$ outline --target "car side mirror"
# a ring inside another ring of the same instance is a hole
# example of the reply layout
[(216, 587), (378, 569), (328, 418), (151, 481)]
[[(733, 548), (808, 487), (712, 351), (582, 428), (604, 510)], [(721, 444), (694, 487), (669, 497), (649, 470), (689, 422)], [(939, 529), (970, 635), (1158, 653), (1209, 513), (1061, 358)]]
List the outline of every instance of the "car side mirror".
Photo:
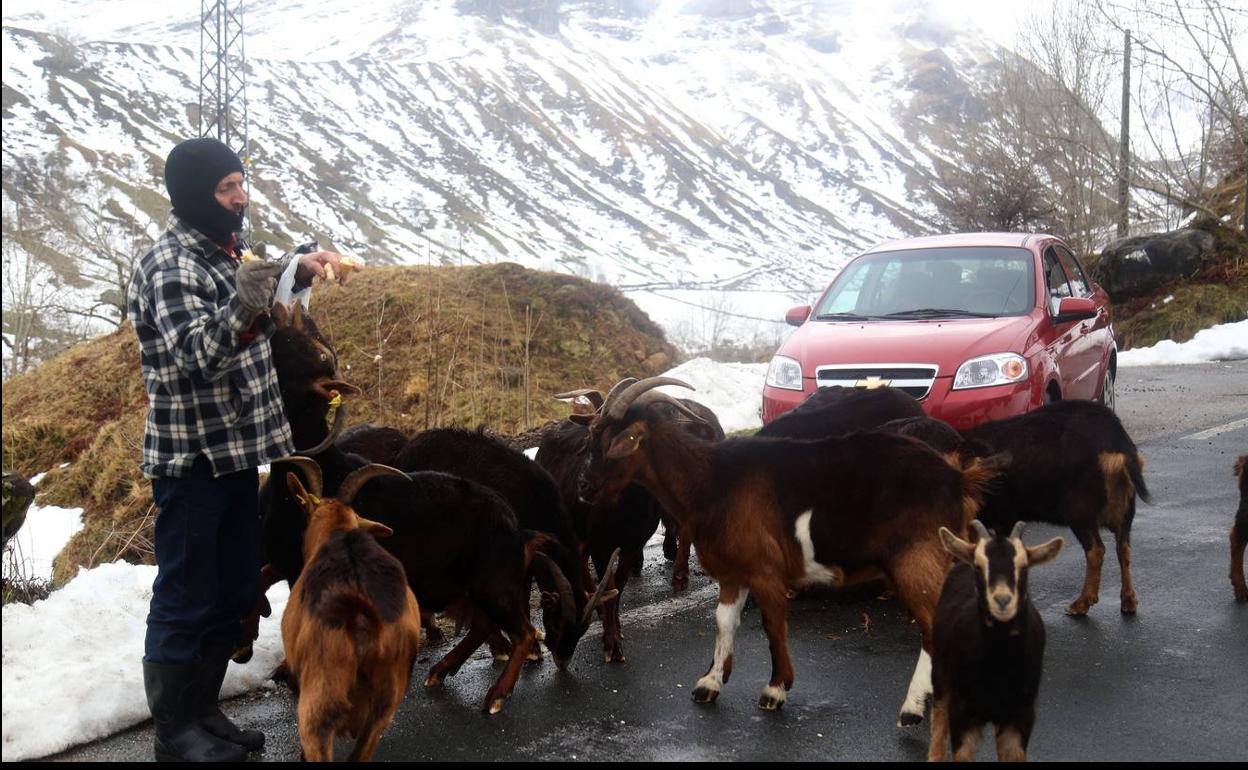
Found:
[(1060, 300), (1058, 311), (1053, 318), (1054, 323), (1058, 324), (1095, 318), (1098, 312), (1095, 301), (1090, 298), (1080, 298), (1068, 297)]
[(785, 319), (786, 323), (792, 326), (799, 327), (805, 323), (809, 316), (811, 311), (811, 306), (807, 305), (801, 305), (791, 308), (786, 314)]

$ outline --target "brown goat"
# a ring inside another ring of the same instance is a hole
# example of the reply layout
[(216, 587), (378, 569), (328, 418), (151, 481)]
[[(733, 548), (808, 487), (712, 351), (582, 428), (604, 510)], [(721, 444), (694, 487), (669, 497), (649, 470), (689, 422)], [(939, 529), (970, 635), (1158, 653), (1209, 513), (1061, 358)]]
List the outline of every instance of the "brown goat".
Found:
[(845, 573), (877, 568), (889, 577), (922, 632), (923, 649), (898, 724), (920, 723), (931, 688), (931, 623), (949, 559), (937, 534), (941, 525), (963, 533), (995, 472), (991, 463), (956, 469), (922, 443), (908, 438), (868, 432), (816, 440), (750, 437), (707, 443), (634, 401), (656, 385), (689, 385), (661, 376), (614, 389), (590, 430), (592, 456), (584, 480), (585, 496), (611, 495), (635, 480), (653, 493), (690, 533), (704, 570), (719, 582), (718, 633), (712, 665), (692, 693), (697, 702), (712, 702), (731, 673), (733, 639), (747, 595), (752, 592), (760, 608), (772, 655), (772, 676), (758, 703), (764, 710), (781, 707), (795, 678), (787, 647), (787, 597), (793, 589), (814, 583), (841, 583)]
[(365, 481), (380, 475), (407, 476), (389, 467), (372, 465), (350, 474), (343, 482), (335, 499), (319, 499), (319, 471), (311, 475), (313, 492), (306, 490), (295, 473), (286, 474), (287, 486), (305, 508), (309, 520), (303, 543), (305, 566), (293, 588), (281, 626), (288, 666), (298, 693), (298, 725), (304, 760), (332, 761), (335, 735), (344, 731), (357, 740), (349, 761), (368, 761), (405, 694), (418, 649), (420, 632), (420, 611), (399, 561), (380, 547), (374, 538), (393, 534), (387, 526), (359, 517), (349, 505), (353, 494)]
[(1231, 550), (1230, 567), (1230, 577), (1234, 590), (1235, 599), (1239, 602), (1248, 602), (1248, 585), (1245, 580), (1244, 558), (1245, 546), (1248, 542), (1248, 455), (1240, 456), (1235, 466), (1240, 496), (1239, 504), (1230, 535)]

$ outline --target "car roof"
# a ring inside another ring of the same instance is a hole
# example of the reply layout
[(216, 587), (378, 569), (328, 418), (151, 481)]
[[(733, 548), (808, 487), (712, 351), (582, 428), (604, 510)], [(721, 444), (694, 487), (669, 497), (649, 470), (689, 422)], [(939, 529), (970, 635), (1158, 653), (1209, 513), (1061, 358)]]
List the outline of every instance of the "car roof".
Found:
[(1034, 233), (963, 233), (911, 238), (885, 242), (867, 250), (864, 254), (905, 250), (932, 248), (965, 247), (1026, 247), (1030, 242), (1047, 239), (1054, 239), (1051, 235)]

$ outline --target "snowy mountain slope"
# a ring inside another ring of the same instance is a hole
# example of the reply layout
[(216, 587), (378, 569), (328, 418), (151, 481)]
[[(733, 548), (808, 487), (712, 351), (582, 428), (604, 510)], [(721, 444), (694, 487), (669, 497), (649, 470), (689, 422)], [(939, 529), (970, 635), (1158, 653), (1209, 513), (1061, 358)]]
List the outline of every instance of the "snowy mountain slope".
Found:
[[(438, 0), (375, 3), (329, 2), (245, 3), (252, 149), (253, 223), (262, 239), (284, 244), (308, 234), (376, 261), (512, 261), (603, 278), (618, 285), (772, 290), (796, 295), (825, 283), (835, 267), (872, 242), (934, 228), (922, 190), (931, 185), (935, 160), (947, 153), (930, 134), (932, 108), (973, 97), (973, 85), (994, 59), (990, 48), (919, 12), (859, 2), (592, 0), (532, 5), (510, 0)], [(163, 3), (18, 0), (5, 5), (4, 60), (5, 200), (20, 200), (24, 194), (7, 169), (58, 155), (95, 200), (112, 198), (156, 221), (164, 221), (160, 167), (169, 146), (195, 130), (198, 3), (184, 0)], [(89, 41), (72, 48), (69, 67), (56, 39), (32, 30), (61, 30)], [(918, 91), (931, 81), (932, 53), (938, 54), (936, 93)]]

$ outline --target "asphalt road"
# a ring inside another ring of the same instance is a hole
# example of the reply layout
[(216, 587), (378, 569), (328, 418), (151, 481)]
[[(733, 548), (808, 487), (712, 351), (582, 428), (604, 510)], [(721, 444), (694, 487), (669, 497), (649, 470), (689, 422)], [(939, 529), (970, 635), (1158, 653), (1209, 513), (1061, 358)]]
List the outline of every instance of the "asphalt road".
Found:
[[(733, 676), (714, 705), (693, 704), (689, 693), (709, 662), (714, 642), (715, 587), (695, 569), (689, 590), (674, 595), (666, 585), (671, 573), (655, 542), (642, 575), (625, 595), (625, 665), (604, 665), (596, 630), (583, 640), (570, 671), (560, 674), (549, 661), (528, 666), (504, 712), (491, 718), (478, 711), (496, 667), (481, 653), (439, 691), (422, 688), (423, 673), (446, 648), (423, 651), (410, 692), (378, 750), (375, 760), (922, 760), (926, 755), (929, 725), (900, 729), (893, 725), (918, 653), (918, 632), (898, 604), (867, 592), (805, 595), (790, 605), (790, 645), (797, 677), (783, 710), (764, 713), (755, 704), (771, 668), (757, 609), (747, 609), (736, 642)], [(1228, 531), (1237, 500), (1232, 468), (1235, 456), (1248, 452), (1248, 361), (1228, 364), (1122, 370), (1119, 380), (1119, 412), (1147, 460), (1146, 476), (1155, 504), (1139, 506), (1134, 528), (1134, 573), (1140, 601), (1139, 615), (1124, 618), (1118, 611), (1119, 574), (1109, 539), (1100, 603), (1083, 619), (1067, 618), (1062, 610), (1079, 593), (1085, 558), (1068, 531), (1037, 524), (1028, 529), (1028, 543), (1064, 534), (1068, 544), (1056, 561), (1032, 572), (1032, 593), (1048, 629), (1048, 648), (1030, 756), (1033, 760), (1248, 760), (1248, 606), (1234, 604), (1228, 577)], [(232, 719), (266, 731), (269, 747), (255, 759), (274, 762), (299, 758), (293, 701), (283, 687), (224, 704)], [(54, 758), (70, 760), (150, 760), (151, 723)], [(992, 740), (984, 740), (978, 758), (992, 758)]]

